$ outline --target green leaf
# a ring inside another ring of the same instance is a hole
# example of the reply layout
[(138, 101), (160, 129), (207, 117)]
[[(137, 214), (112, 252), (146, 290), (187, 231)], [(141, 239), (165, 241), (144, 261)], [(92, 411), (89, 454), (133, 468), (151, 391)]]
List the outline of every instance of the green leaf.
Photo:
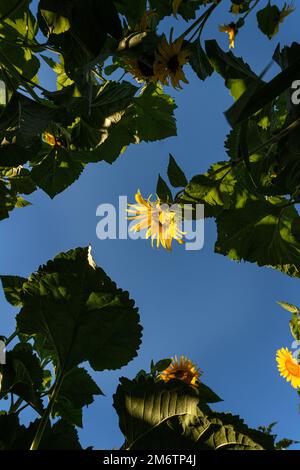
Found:
[(296, 58), (290, 65), (277, 75), (269, 82), (265, 84), (259, 81), (250, 83), (249, 87), (236, 103), (225, 112), (225, 116), (232, 127), (253, 115), (281, 94), (291, 86), (291, 83), (299, 78), (299, 72), (300, 58)]
[(82, 408), (93, 403), (94, 399), (94, 395), (102, 395), (103, 393), (84, 368), (73, 368), (67, 375), (64, 380), (58, 396), (57, 402), (55, 403), (53, 411), (53, 416), (59, 416), (71, 424), (82, 427)]
[(152, 361), (151, 373), (155, 375), (157, 373), (159, 373), (166, 369), (172, 362), (172, 359), (163, 359), (154, 364)]
[(207, 386), (204, 383), (200, 382), (198, 386), (199, 401), (205, 403), (217, 403), (222, 401), (222, 399), (212, 390)]
[[(221, 413), (213, 413), (202, 399), (205, 393), (178, 380), (172, 380), (166, 383), (162, 381), (155, 381), (150, 375), (139, 374), (133, 381), (124, 378), (120, 378), (120, 384), (114, 397), (114, 406), (119, 416), (119, 426), (125, 437), (125, 442), (122, 449), (132, 450), (171, 449), (216, 450), (220, 449), (237, 450), (251, 450), (274, 449), (274, 438), (256, 430), (249, 429), (239, 417)], [(207, 388), (207, 396), (215, 395)]]
[(190, 64), (200, 80), (204, 81), (207, 77), (211, 76), (214, 70), (206, 54), (201, 45), (200, 40), (191, 44), (191, 50), (192, 54), (189, 60)]
[(135, 355), (140, 343), (141, 331), (137, 310), (127, 292), (121, 290), (110, 280), (103, 270), (97, 267), (92, 259), (89, 248), (77, 248), (66, 253), (62, 253), (42, 267), (23, 284), (22, 300), (23, 306), (17, 317), (17, 325), (20, 332), (27, 335), (41, 335), (47, 341), (47, 349), (51, 352), (55, 361), (65, 373), (83, 362), (88, 361), (94, 370), (117, 369), (128, 363)]
[(175, 381), (166, 384), (162, 381), (155, 383), (154, 379), (148, 376), (146, 377), (140, 376), (132, 381), (122, 377), (120, 383), (114, 396), (114, 405), (119, 417), (119, 426), (126, 439), (126, 448), (136, 448), (136, 443), (142, 436), (147, 435), (161, 423), (169, 418), (187, 413), (195, 415), (197, 412), (198, 397), (196, 392), (193, 388), (186, 386), (183, 382)]
[(132, 130), (138, 142), (143, 141), (147, 142), (165, 139), (177, 135), (176, 122), (174, 116), (174, 111), (177, 107), (173, 98), (163, 93), (162, 89), (150, 85), (140, 96), (134, 99), (134, 106), (128, 110), (127, 118), (128, 124), (132, 123)]
[(37, 140), (41, 143), (41, 138), (43, 133), (55, 117), (55, 110), (49, 106), (43, 105), (39, 102), (36, 102), (22, 95), (18, 95), (19, 123), (19, 128), (17, 132), (17, 143), (26, 146), (32, 143), (33, 140)]
[[(180, 5), (178, 10), (178, 14), (182, 16), (186, 21), (196, 18), (196, 13), (199, 8), (205, 2), (202, 0), (189, 0), (187, 1), (183, 1)], [(166, 16), (171, 16), (173, 13), (172, 0), (150, 0), (150, 5), (151, 9), (155, 10), (160, 20)]]
[[(44, 34), (49, 37), (48, 41), (58, 49), (63, 55), (67, 73), (72, 79), (76, 76), (78, 69), (88, 65), (101, 53), (107, 39), (114, 39), (115, 48), (122, 37), (122, 27), (120, 19), (114, 3), (110, 0), (87, 0), (83, 3), (82, 1), (60, 0), (41, 0), (39, 11), (39, 19), (40, 27)], [(50, 34), (58, 32), (62, 34)]]
[(56, 147), (50, 147), (50, 150), (44, 155), (40, 162), (36, 163), (33, 167), (31, 173), (32, 178), (36, 184), (48, 194), (52, 199), (58, 194), (63, 191), (75, 181), (77, 180), (84, 168), (83, 164), (79, 161), (73, 158), (73, 154), (62, 147), (54, 146)]
[(205, 42), (206, 52), (210, 62), (218, 73), (225, 79), (225, 83), (234, 98), (237, 99), (241, 96), (250, 85), (260, 83), (260, 81), (256, 74), (252, 71), (249, 65), (241, 58), (236, 57), (232, 52), (224, 52), (215, 40), (209, 40)]
[(21, 295), (23, 283), (27, 280), (26, 279), (18, 276), (7, 276), (1, 275), (0, 277), (2, 284), (6, 300), (12, 305), (16, 307), (21, 306), (22, 304)]
[(278, 30), (278, 26), (280, 21), (280, 11), (277, 5), (272, 5), (268, 2), (267, 6), (257, 12), (257, 17), (258, 25), (261, 31), (270, 39), (275, 35)]
[(295, 314), (293, 313), (298, 313), (300, 312), (298, 308), (298, 307), (295, 306), (291, 304), (284, 301), (277, 301), (277, 302), (281, 307), (289, 312)]
[(78, 157), (84, 162), (95, 162), (104, 160), (110, 163), (114, 162), (129, 144), (137, 144), (143, 141), (147, 142), (165, 139), (169, 137), (177, 135), (176, 123), (174, 113), (176, 106), (173, 99), (169, 96), (164, 94), (160, 88), (156, 88), (152, 86), (148, 86), (141, 95), (133, 99), (132, 104), (120, 115), (120, 119), (116, 119), (115, 122), (111, 122), (107, 131), (106, 138), (92, 152), (88, 152)]
[(132, 0), (118, 0), (116, 3), (117, 8), (119, 13), (125, 16), (127, 20), (130, 25), (135, 26), (139, 23), (142, 18), (144, 13), (146, 12), (147, 2), (146, 0), (135, 0), (135, 2), (132, 2)]
[(284, 207), (284, 200), (274, 200), (270, 198), (267, 200), (248, 200), (244, 207), (222, 211), (217, 217), (218, 237), (215, 248), (216, 252), (228, 256), (232, 259), (237, 260), (244, 260), (257, 263), (260, 266), (271, 266), (293, 276), (299, 277), (300, 261), (300, 244), (293, 236), (291, 230), (291, 226), (294, 219), (298, 217), (296, 210), (291, 206)]
[(204, 204), (205, 208), (205, 213), (207, 217), (216, 216), (220, 209), (229, 208), (233, 200), (233, 195), (235, 191), (236, 183), (236, 177), (230, 165), (226, 162), (218, 162), (209, 169), (207, 173), (193, 177), (186, 187), (184, 193), (181, 197), (182, 202), (200, 204)]
[(69, 30), (71, 26), (70, 21), (72, 10), (72, 6), (70, 1), (58, 0), (41, 0), (39, 5), (40, 11), (47, 24), (48, 28), (50, 34), (60, 34), (65, 32)]
[(15, 40), (21, 37), (33, 40), (37, 32), (37, 23), (30, 9), (31, 0), (1, 0), (0, 11), (0, 18), (6, 18), (0, 22), (0, 32), (4, 35), (6, 39)]
[(175, 160), (173, 156), (170, 153), (169, 157), (168, 174), (168, 175), (171, 185), (176, 188), (177, 187), (182, 187), (187, 186), (188, 182), (184, 173), (178, 165)]
[(39, 360), (33, 352), (31, 344), (21, 343), (15, 346), (13, 350), (6, 353), (6, 365), (0, 365), (1, 377), (2, 375), (0, 398), (2, 398), (9, 393), (13, 393), (32, 405), (40, 411), (42, 408), (42, 403), (37, 391), (41, 386), (43, 375)]
[(157, 183), (156, 192), (156, 193), (160, 199), (164, 202), (169, 203), (171, 203), (173, 200), (172, 194), (168, 186), (161, 176), (159, 175)]

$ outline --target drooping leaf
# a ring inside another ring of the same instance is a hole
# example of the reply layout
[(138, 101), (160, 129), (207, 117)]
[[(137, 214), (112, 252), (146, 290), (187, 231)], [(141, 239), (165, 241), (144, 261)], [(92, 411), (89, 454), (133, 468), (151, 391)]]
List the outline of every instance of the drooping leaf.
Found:
[(262, 9), (257, 12), (257, 17), (258, 25), (261, 31), (270, 39), (276, 34), (280, 20), (280, 11), (277, 5), (272, 5), (269, 1), (268, 4)]
[(121, 380), (114, 398), (114, 406), (119, 416), (119, 426), (125, 437), (125, 442), (122, 448), (129, 450), (170, 449), (216, 450), (220, 449), (237, 450), (251, 450), (274, 449), (274, 437), (255, 430), (249, 429), (239, 417), (226, 414), (212, 412), (201, 397), (201, 392), (196, 387), (192, 387), (179, 380), (172, 380), (166, 383), (162, 381), (157, 381), (149, 375), (140, 373), (133, 381), (123, 378)]
[(207, 77), (211, 76), (214, 70), (206, 54), (201, 45), (200, 41), (195, 41), (191, 46), (192, 55), (189, 60), (190, 64), (200, 80), (204, 81)]
[(185, 386), (181, 383), (175, 383), (166, 384), (162, 381), (155, 383), (153, 378), (140, 376), (132, 382), (124, 377), (120, 379), (120, 383), (114, 396), (114, 406), (118, 414), (120, 428), (124, 435), (126, 440), (126, 448), (135, 448), (135, 444), (141, 436), (147, 435), (162, 422), (169, 418), (186, 413), (193, 414), (197, 414), (197, 405), (199, 400), (196, 391), (191, 388)]
[(188, 182), (184, 173), (178, 165), (175, 160), (173, 156), (170, 154), (169, 158), (168, 171), (168, 177), (173, 187), (182, 187), (187, 186)]
[(167, 184), (161, 176), (159, 175), (156, 188), (156, 193), (160, 199), (164, 202), (168, 203), (172, 202), (173, 199), (171, 191), (168, 186)]

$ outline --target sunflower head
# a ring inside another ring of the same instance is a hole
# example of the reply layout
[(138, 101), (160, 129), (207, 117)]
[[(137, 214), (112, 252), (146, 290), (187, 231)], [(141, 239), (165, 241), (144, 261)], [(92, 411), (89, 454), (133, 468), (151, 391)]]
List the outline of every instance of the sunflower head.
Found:
[(171, 207), (167, 204), (163, 204), (158, 196), (153, 201), (150, 195), (146, 201), (142, 196), (139, 190), (135, 196), (136, 204), (128, 204), (129, 208), (126, 210), (130, 214), (127, 219), (138, 221), (135, 225), (131, 227), (130, 231), (139, 232), (146, 229), (146, 238), (151, 238), (152, 248), (154, 244), (156, 240), (156, 247), (159, 248), (160, 244), (167, 250), (171, 252), (173, 239), (177, 241), (180, 245), (184, 243), (183, 236), (186, 234), (180, 230), (182, 220), (181, 215), (181, 211), (179, 207)]
[(229, 37), (229, 48), (234, 48), (235, 46), (235, 37), (237, 33), (237, 29), (235, 24), (233, 23), (231, 23), (227, 25), (220, 25), (219, 27), (219, 31), (227, 33)]
[(154, 58), (146, 56), (142, 56), (140, 57), (131, 57), (126, 59), (124, 65), (125, 70), (132, 74), (136, 81), (140, 83), (144, 83), (157, 82), (156, 78), (154, 74), (153, 66)]
[(293, 356), (291, 352), (286, 348), (282, 348), (277, 351), (276, 358), (277, 364), (280, 375), (284, 377), (288, 382), (290, 382), (293, 388), (300, 388), (300, 365)]
[(51, 146), (58, 146), (65, 147), (65, 145), (64, 141), (60, 138), (59, 138), (48, 132), (44, 132), (42, 135), (42, 138), (43, 142), (44, 142)]
[(172, 360), (171, 364), (163, 371), (159, 374), (158, 378), (163, 381), (168, 382), (174, 379), (181, 380), (187, 384), (193, 386), (198, 386), (199, 380), (201, 373), (199, 369), (195, 366), (191, 360), (184, 356), (180, 356), (179, 361), (176, 355)]
[(180, 82), (189, 83), (183, 71), (183, 66), (187, 63), (191, 53), (189, 49), (183, 46), (184, 37), (179, 37), (177, 40), (168, 42), (164, 34), (157, 48), (154, 65), (154, 73), (158, 80), (167, 85), (170, 79), (173, 88), (181, 88)]

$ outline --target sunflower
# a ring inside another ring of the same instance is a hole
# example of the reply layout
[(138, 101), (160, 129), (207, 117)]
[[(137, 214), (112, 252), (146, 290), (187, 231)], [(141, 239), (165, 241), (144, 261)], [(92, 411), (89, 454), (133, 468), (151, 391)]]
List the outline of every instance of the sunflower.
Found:
[(183, 65), (186, 64), (191, 53), (189, 49), (185, 48), (182, 48), (184, 39), (182, 36), (173, 42), (168, 43), (168, 42), (164, 34), (155, 54), (154, 70), (154, 74), (163, 84), (167, 85), (170, 78), (173, 88), (181, 88), (180, 82), (189, 83), (183, 71)]
[(62, 139), (56, 137), (50, 133), (48, 132), (44, 132), (42, 135), (42, 140), (46, 143), (51, 146), (58, 146), (65, 147), (65, 145)]
[(139, 232), (142, 230), (147, 230), (146, 235), (147, 239), (151, 237), (151, 245), (154, 246), (154, 240), (156, 240), (156, 247), (159, 248), (160, 244), (167, 250), (171, 252), (173, 239), (177, 241), (180, 245), (184, 243), (182, 238), (185, 233), (180, 230), (181, 220), (181, 210), (170, 209), (167, 204), (161, 204), (161, 200), (157, 197), (155, 201), (151, 201), (151, 195), (146, 201), (138, 190), (135, 196), (136, 204), (128, 204), (129, 208), (127, 212), (133, 215), (128, 216), (128, 220), (137, 220), (137, 223), (129, 231)]
[(199, 381), (199, 378), (201, 374), (200, 370), (195, 366), (191, 360), (184, 356), (180, 356), (179, 362), (176, 355), (172, 360), (171, 364), (163, 371), (159, 374), (158, 378), (166, 382), (171, 381), (169, 380), (176, 379), (181, 380), (188, 384), (188, 385), (197, 386)]
[(289, 383), (290, 381), (293, 388), (300, 388), (300, 365), (293, 356), (291, 352), (286, 348), (282, 348), (277, 351), (276, 359), (278, 364), (278, 368), (280, 375), (284, 377)]
[(154, 75), (153, 64), (154, 59), (143, 57), (139, 58), (135, 57), (133, 58), (127, 58), (125, 61), (124, 67), (128, 72), (132, 74), (136, 81), (140, 83), (154, 82), (158, 81)]
[(229, 36), (229, 48), (234, 48), (235, 46), (235, 37), (237, 32), (236, 27), (234, 23), (232, 23), (228, 25), (223, 25), (219, 26), (219, 31), (227, 33)]

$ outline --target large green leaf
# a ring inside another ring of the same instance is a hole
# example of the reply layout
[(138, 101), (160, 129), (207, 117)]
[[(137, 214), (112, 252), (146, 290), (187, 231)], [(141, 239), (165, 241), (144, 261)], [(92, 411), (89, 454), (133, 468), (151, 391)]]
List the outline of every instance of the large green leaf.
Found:
[(120, 427), (126, 439), (123, 448), (133, 450), (166, 449), (173, 449), (216, 450), (220, 449), (237, 450), (251, 450), (274, 449), (274, 438), (259, 431), (249, 429), (239, 417), (212, 412), (206, 404), (205, 398), (211, 395), (202, 394), (202, 383), (199, 388), (188, 386), (183, 382), (176, 380), (168, 382), (158, 381), (144, 373), (140, 373), (133, 381), (123, 378), (114, 397), (114, 406), (119, 416)]
[(81, 162), (74, 158), (72, 153), (62, 147), (56, 146), (54, 147), (49, 147), (49, 151), (43, 155), (41, 153), (41, 161), (36, 163), (32, 168), (31, 175), (35, 183), (47, 193), (52, 199), (58, 194), (63, 191), (75, 181), (77, 180), (83, 170), (84, 166)]
[(126, 116), (127, 125), (129, 125), (137, 142), (143, 141), (147, 142), (165, 139), (168, 137), (175, 136), (177, 132), (176, 127), (176, 122), (174, 116), (174, 112), (176, 106), (173, 98), (163, 93), (161, 88), (150, 85), (139, 97), (135, 98), (133, 106), (128, 110), (128, 114)]
[(109, 34), (114, 40), (117, 45), (122, 36), (122, 26), (114, 2), (107, 0), (87, 0), (83, 2), (80, 0), (40, 0), (39, 7), (39, 25), (45, 36), (49, 36), (48, 41), (56, 47), (63, 55), (68, 75), (74, 77), (77, 75), (78, 70), (90, 63), (100, 54)]
[(17, 324), (20, 332), (27, 335), (41, 335), (47, 341), (47, 349), (51, 351), (55, 361), (59, 363), (61, 369), (64, 373), (85, 361), (89, 361), (94, 370), (117, 369), (128, 363), (135, 355), (140, 343), (141, 331), (137, 310), (127, 293), (118, 288), (101, 269), (97, 267), (92, 259), (89, 248), (79, 248), (59, 255), (52, 261), (43, 266), (23, 284), (22, 302), (23, 306), (17, 317)]
[(141, 95), (133, 99), (132, 104), (126, 109), (124, 113), (120, 114), (118, 119), (109, 123), (109, 127), (106, 130), (106, 138), (91, 152), (87, 152), (79, 156), (80, 160), (86, 162), (95, 162), (104, 160), (111, 164), (118, 158), (126, 146), (133, 143), (137, 144), (143, 141), (147, 142), (165, 139), (177, 135), (176, 121), (174, 115), (174, 111), (176, 107), (173, 99), (169, 96), (163, 93), (161, 89), (150, 85), (144, 91)]
[(143, 436), (148, 436), (156, 427), (169, 418), (187, 413), (194, 415), (197, 413), (197, 407), (199, 400), (196, 390), (178, 381), (167, 384), (161, 381), (156, 384), (152, 377), (140, 375), (132, 381), (125, 378), (120, 378), (120, 383), (114, 396), (114, 406), (119, 416), (119, 422), (120, 428), (126, 439), (126, 448), (133, 448), (136, 442)]
[(240, 208), (225, 210), (217, 217), (218, 237), (215, 248), (216, 252), (228, 256), (232, 259), (237, 260), (244, 260), (257, 263), (260, 266), (271, 266), (280, 270), (290, 275), (299, 276), (300, 264), (300, 242), (293, 236), (291, 228), (293, 221), (298, 219), (298, 213), (292, 206), (288, 206), (281, 200), (269, 198), (269, 200), (248, 200), (244, 207)]

